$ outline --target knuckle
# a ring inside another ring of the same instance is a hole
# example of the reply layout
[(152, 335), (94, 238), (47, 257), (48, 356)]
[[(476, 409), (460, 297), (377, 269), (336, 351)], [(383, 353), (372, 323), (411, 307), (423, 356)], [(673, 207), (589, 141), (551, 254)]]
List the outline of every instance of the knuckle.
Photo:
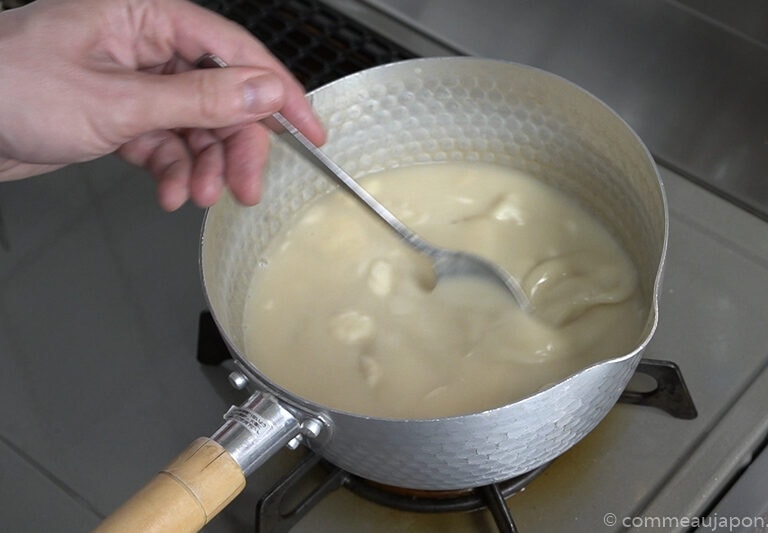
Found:
[(232, 120), (237, 114), (241, 105), (233, 95), (232, 91), (222, 90), (221, 84), (217, 82), (216, 77), (204, 72), (200, 72), (195, 78), (195, 93), (197, 100), (196, 106), (200, 117), (204, 122), (215, 123), (224, 122)]

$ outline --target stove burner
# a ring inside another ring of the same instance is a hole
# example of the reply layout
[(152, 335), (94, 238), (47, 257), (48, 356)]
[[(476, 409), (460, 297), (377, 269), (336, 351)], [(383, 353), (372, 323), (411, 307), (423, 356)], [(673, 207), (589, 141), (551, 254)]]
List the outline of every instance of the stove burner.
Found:
[[(344, 486), (354, 493), (376, 503), (404, 511), (436, 513), (447, 512), (468, 512), (480, 510), (489, 507), (496, 495), (502, 499), (510, 497), (523, 489), (551, 463), (547, 463), (529, 472), (485, 487), (440, 491), (418, 490), (385, 485), (361, 478), (345, 472), (345, 481)], [(489, 500), (489, 495), (494, 497)]]
[[(343, 487), (355, 494), (374, 503), (403, 511), (427, 513), (470, 512), (488, 508), (499, 531), (505, 533), (516, 533), (517, 529), (505, 500), (522, 490), (547, 467), (548, 463), (520, 476), (483, 487), (444, 491), (415, 490), (381, 484), (356, 476), (323, 460), (318, 456), (310, 452), (259, 501), (256, 510), (255, 532), (286, 533), (327, 495)], [(286, 504), (294, 493), (306, 488), (313, 470), (321, 470), (324, 475), (314, 488), (304, 492), (305, 496), (296, 504), (291, 507)]]

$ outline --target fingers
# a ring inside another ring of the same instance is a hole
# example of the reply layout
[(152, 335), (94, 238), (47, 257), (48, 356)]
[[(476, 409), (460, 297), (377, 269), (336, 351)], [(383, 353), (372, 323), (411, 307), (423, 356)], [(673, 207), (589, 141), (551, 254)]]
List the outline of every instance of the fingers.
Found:
[(236, 199), (244, 205), (255, 205), (261, 198), (262, 170), (267, 158), (269, 144), (268, 131), (258, 123), (215, 132), (207, 130), (193, 130), (182, 133), (157, 131), (146, 134), (124, 145), (118, 150), (118, 154), (129, 162), (144, 167), (154, 176), (157, 183), (157, 199), (162, 208), (173, 212), (190, 199), (199, 207), (209, 207), (219, 199), (224, 188), (228, 187)]
[(260, 201), (261, 197), (263, 169), (267, 160), (269, 145), (269, 134), (267, 129), (260, 125), (247, 125), (229, 137), (225, 143), (227, 165), (226, 180), (227, 185), (237, 200), (244, 205), (254, 205)]
[(168, 131), (155, 131), (140, 136), (130, 142), (125, 144), (118, 150), (118, 154), (129, 162), (145, 168), (155, 177), (157, 184), (157, 196), (158, 202), (165, 211), (174, 211), (183, 205), (189, 198), (189, 183), (192, 166), (192, 159), (184, 141), (175, 133)]
[[(142, 9), (131, 10), (131, 14), (135, 19), (132, 24), (141, 36), (158, 32), (168, 37), (158, 41), (157, 46), (144, 48), (138, 53), (137, 62), (144, 68), (166, 62), (172, 57), (187, 65), (193, 65), (203, 54), (212, 53), (222, 58), (231, 68), (209, 70), (204, 74), (195, 74), (193, 77), (219, 81), (215, 82), (198, 83), (197, 87), (207, 93), (205, 89), (214, 87), (225, 103), (219, 102), (216, 106), (223, 105), (226, 110), (239, 109), (237, 89), (224, 87), (227, 83), (236, 84), (258, 75), (254, 69), (260, 69), (261, 73), (273, 73), (280, 81), (279, 106), (254, 102), (253, 98), (267, 98), (268, 93), (263, 86), (253, 91), (246, 90), (245, 101), (258, 108), (258, 114), (262, 117), (279, 110), (295, 124), (313, 141), (320, 145), (325, 139), (324, 129), (315, 116), (304, 95), (304, 89), (282, 63), (271, 54), (269, 50), (243, 27), (207, 9), (184, 0), (169, 0), (161, 3), (146, 3), (144, 7), (151, 6), (151, 16), (147, 16)], [(222, 123), (206, 126), (198, 122), (186, 127), (223, 127)], [(226, 125), (239, 124), (254, 117), (250, 116), (231, 121)], [(196, 103), (191, 106), (205, 110), (204, 104)], [(177, 93), (183, 99), (189, 92)], [(168, 108), (168, 114), (174, 114), (173, 108)], [(166, 127), (180, 127), (180, 123)], [(217, 111), (225, 116), (227, 111)], [(243, 69), (251, 71), (243, 75)], [(223, 76), (222, 70), (229, 72)], [(185, 83), (187, 90), (191, 86)]]
[[(113, 115), (118, 138), (113, 140), (124, 158), (149, 170), (157, 179), (159, 200), (164, 209), (175, 210), (189, 198), (202, 207), (213, 205), (226, 186), (241, 203), (252, 205), (259, 201), (261, 194), (261, 173), (267, 157), (268, 130), (259, 122), (279, 110), (312, 141), (320, 146), (326, 139), (326, 132), (305, 97), (303, 88), (283, 65), (258, 41), (240, 26), (205, 9), (185, 1), (169, 0), (150, 4), (156, 10), (150, 18), (138, 16), (135, 27), (141, 29), (146, 25), (163, 29), (162, 34), (170, 38), (157, 41), (158, 46), (137, 50), (137, 64), (143, 71), (126, 73), (126, 82), (109, 92), (112, 102), (118, 102), (120, 107)], [(216, 53), (231, 65), (225, 69), (188, 69), (204, 53)], [(152, 34), (148, 27), (140, 35)]]
[[(158, 201), (165, 210), (173, 211), (190, 199), (203, 208), (217, 202), (224, 187), (229, 187), (237, 200), (246, 205), (257, 204), (261, 195), (261, 173), (266, 160), (269, 142), (267, 129), (258, 121), (280, 109), (316, 144), (325, 142), (325, 131), (301, 94), (302, 105), (283, 105), (284, 85), (274, 73), (242, 68), (195, 70), (169, 75), (137, 74), (138, 83), (154, 85), (155, 89), (136, 92), (151, 95), (145, 102), (140, 97), (123, 99), (131, 103), (123, 113), (120, 126), (126, 139), (134, 139), (123, 143), (118, 153), (130, 162), (145, 167), (156, 177), (158, 185)], [(182, 135), (177, 133), (180, 129), (186, 132)]]
[(224, 186), (226, 169), (225, 150), (219, 138), (210, 131), (206, 130), (192, 130), (186, 136), (188, 146), (194, 158), (194, 165), (191, 171), (189, 190), (190, 197), (199, 207), (208, 207), (214, 204), (218, 199)]
[(290, 72), (269, 50), (242, 27), (227, 19), (198, 6), (189, 5), (185, 2), (167, 2), (165, 6), (176, 36), (175, 49), (191, 64), (204, 54), (214, 53), (224, 60), (231, 68), (257, 65), (277, 75), (282, 80), (284, 91), (284, 107), (279, 110), (311, 140), (319, 146), (326, 141), (326, 132), (304, 96), (304, 89)]
[[(226, 183), (241, 203), (252, 205), (260, 199), (261, 169), (265, 161), (268, 144), (266, 129), (255, 121), (270, 115), (282, 107), (284, 94), (282, 82), (274, 74), (253, 69), (223, 69), (168, 75), (136, 74), (142, 85), (150, 84), (155, 88), (135, 92), (150, 96), (144, 101), (136, 97), (123, 113), (119, 128), (125, 140), (118, 153), (132, 163), (145, 167), (156, 177), (158, 185), (158, 201), (165, 210), (174, 211), (190, 198), (200, 207), (208, 207), (217, 201)], [(179, 129), (189, 130), (183, 137), (173, 132)], [(223, 138), (217, 131), (227, 132)]]
[(171, 75), (157, 75), (139, 72), (129, 74), (118, 89), (123, 98), (119, 99), (113, 116), (114, 126), (125, 141), (149, 131), (183, 128), (195, 128), (212, 129), (258, 121), (283, 108), (285, 92), (281, 79), (271, 72), (254, 68), (233, 69), (195, 70)]

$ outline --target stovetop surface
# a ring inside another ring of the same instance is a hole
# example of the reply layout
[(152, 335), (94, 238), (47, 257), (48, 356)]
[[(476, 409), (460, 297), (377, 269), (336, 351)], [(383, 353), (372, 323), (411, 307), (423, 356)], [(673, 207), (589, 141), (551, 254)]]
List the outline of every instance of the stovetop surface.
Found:
[[(602, 2), (588, 2), (584, 13), (578, 13), (569, 35), (590, 48), (576, 53), (553, 49), (564, 37), (547, 33), (549, 47), (545, 53), (545, 37), (502, 33), (501, 24), (524, 30), (519, 23), (509, 23), (511, 6), (488, 0), (480, 6), (457, 2), (408, 2), (373, 0), (365, 2), (329, 1), (337, 11), (320, 15), (323, 4), (310, 1), (285, 3), (269, 16), (281, 16), (293, 22), (276, 31), (274, 26), (252, 25), (254, 33), (267, 42), (296, 41), (285, 36), (319, 26), (343, 12), (353, 18), (341, 20), (353, 26), (362, 22), (378, 30), (370, 34), (364, 25), (340, 33), (353, 37), (343, 40), (315, 40), (300, 46), (279, 46), (275, 52), (290, 65), (327, 54), (322, 49), (330, 46), (371, 62), (393, 61), (415, 55), (473, 54), (528, 62), (581, 82), (613, 106), (640, 132), (661, 164), (670, 197), (672, 228), (660, 329), (645, 356), (676, 361), (681, 365), (702, 414), (695, 422), (685, 422), (639, 408), (619, 406), (593, 434), (549, 468), (526, 492), (510, 500), (516, 517), (537, 531), (559, 531), (563, 515), (593, 526), (601, 511), (622, 517), (665, 510), (700, 515), (710, 510), (739, 468), (761, 444), (768, 427), (764, 413), (746, 414), (757, 400), (746, 391), (759, 391), (752, 381), (766, 382), (764, 342), (759, 331), (762, 314), (748, 310), (750, 297), (755, 311), (763, 305), (765, 294), (754, 293), (766, 289), (764, 259), (739, 261), (733, 253), (755, 258), (767, 251), (764, 239), (751, 240), (737, 222), (762, 229), (761, 223), (717, 199), (726, 198), (763, 217), (762, 194), (749, 195), (754, 188), (762, 191), (764, 184), (747, 179), (766, 162), (761, 152), (741, 166), (733, 165), (731, 142), (755, 146), (755, 137), (768, 128), (745, 128), (744, 136), (726, 140), (712, 156), (720, 165), (716, 170), (688, 151), (691, 146), (710, 145), (712, 140), (691, 137), (685, 131), (707, 97), (700, 97), (670, 118), (662, 109), (679, 105), (667, 98), (663, 80), (684, 56), (676, 56), (657, 66), (657, 73), (646, 72), (642, 87), (630, 88), (650, 56), (658, 54), (658, 43), (642, 55), (636, 48), (646, 44), (647, 39), (615, 53), (619, 56), (628, 54), (638, 61), (606, 72), (594, 72), (607, 61), (597, 44), (586, 37), (580, 25), (588, 14), (600, 15), (594, 26), (604, 25), (611, 12)], [(706, 50), (727, 46), (739, 60), (750, 46), (728, 35), (698, 35), (700, 20), (685, 21), (674, 8), (656, 28), (678, 44), (692, 38)], [(556, 5), (519, 7), (518, 16), (550, 18)], [(696, 84), (703, 81), (696, 61), (687, 72), (679, 73), (670, 83)], [(392, 527), (391, 511), (368, 506), (383, 530)], [(230, 2), (227, 14), (247, 25), (254, 14)], [(619, 42), (619, 25), (634, 13), (624, 10), (606, 39)], [(742, 110), (728, 109), (737, 117), (711, 118), (718, 123), (741, 120)], [(740, 82), (727, 78), (720, 90), (733, 97), (737, 92), (727, 84)], [(382, 55), (357, 53), (370, 42)], [(755, 100), (752, 111), (759, 115), (765, 107), (765, 99)], [(342, 509), (359, 505), (342, 503), (350, 494), (334, 495)], [(644, 18), (669, 7), (641, 8)], [(694, 26), (691, 37), (673, 34), (686, 26)], [(437, 519), (421, 517), (419, 528), (430, 527)], [(705, 193), (690, 180), (717, 192), (717, 198)], [(305, 77), (310, 88), (324, 82)], [(464, 522), (469, 529), (477, 518), (469, 515)], [(667, 138), (673, 131), (689, 142)], [(690, 181), (681, 180), (671, 169), (680, 170)], [(336, 76), (347, 74), (344, 64), (337, 67)], [(632, 25), (633, 32), (642, 32), (641, 21)], [(334, 516), (339, 508), (329, 502), (329, 512)], [(392, 14), (405, 28), (385, 18)], [(768, 54), (752, 59), (759, 66)], [(408, 39), (408, 49), (394, 44)], [(725, 435), (711, 428), (729, 427)], [(414, 43), (413, 30), (424, 40)], [(674, 99), (686, 98), (672, 92)]]
[[(0, 388), (0, 494), (4, 526), (10, 531), (85, 531), (120, 503), (194, 438), (214, 431), (227, 407), (244, 399), (226, 384), (226, 368), (202, 368), (194, 360), (198, 313), (204, 308), (197, 268), (197, 250), (202, 211), (189, 205), (171, 216), (156, 208), (151, 178), (114, 158), (109, 157), (30, 180), (0, 184)], [(608, 531), (620, 528), (623, 517), (693, 517), (728, 504), (722, 493), (747, 465), (765, 464), (766, 451), (752, 463), (768, 432), (768, 327), (768, 224), (698, 185), (661, 165), (670, 205), (670, 239), (658, 332), (647, 349), (647, 357), (675, 360), (681, 367), (700, 414), (694, 421), (677, 420), (657, 410), (619, 405), (593, 433), (564, 455), (509, 504), (521, 531)], [(326, 499), (294, 531), (488, 531), (491, 523), (487, 512), (430, 516), (380, 508), (342, 491)], [(255, 502), (302, 454), (283, 450), (250, 478), (246, 492), (205, 529), (214, 533), (252, 531)], [(333, 6), (359, 21), (374, 20), (377, 31), (392, 36), (403, 29), (384, 12), (399, 3), (328, 0)], [(429, 55), (463, 51), (443, 35), (410, 34), (397, 39), (402, 49)], [(427, 13), (427, 1), (399, 4), (415, 19)], [(627, 119), (646, 116), (628, 100), (611, 104), (627, 111)], [(608, 528), (603, 521), (608, 513), (616, 515), (617, 525)], [(448, 19), (432, 17), (440, 27)]]
[(533, 2), (438, 0), (329, 0), (353, 13), (361, 11), (360, 3), (386, 13), (412, 29), (433, 38), (455, 52), (521, 62), (559, 74), (592, 92), (613, 108), (639, 133), (659, 161), (768, 221), (768, 100), (765, 96), (768, 85), (768, 3), (756, 0), (725, 3), (708, 0), (650, 0), (644, 1), (584, 0), (575, 5), (568, 0)]

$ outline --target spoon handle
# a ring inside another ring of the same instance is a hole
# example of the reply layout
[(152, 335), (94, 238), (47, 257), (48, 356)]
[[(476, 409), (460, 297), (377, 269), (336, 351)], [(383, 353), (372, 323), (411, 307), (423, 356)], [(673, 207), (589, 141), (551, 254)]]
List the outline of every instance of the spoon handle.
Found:
[[(285, 138), (298, 152), (302, 154), (318, 168), (345, 188), (412, 246), (425, 253), (432, 255), (431, 248), (423, 240), (400, 221), (395, 215), (379, 202), (342, 168), (303, 134), (295, 125), (278, 111), (271, 116), (289, 135)], [(196, 62), (197, 68), (227, 68), (227, 63), (217, 55), (208, 53), (200, 57)]]
[[(523, 310), (529, 313), (531, 308), (530, 302), (516, 279), (496, 264), (473, 254), (436, 247), (414, 233), (324, 152), (312, 142), (279, 112), (275, 112), (271, 117), (288, 135), (284, 138), (297, 152), (301, 154), (325, 174), (336, 181), (393, 230), (409, 245), (421, 253), (430, 257), (434, 271), (438, 278), (460, 274), (470, 274), (483, 277), (499, 284), (509, 291)], [(227, 68), (226, 62), (214, 54), (204, 54), (196, 63), (199, 68)]]

